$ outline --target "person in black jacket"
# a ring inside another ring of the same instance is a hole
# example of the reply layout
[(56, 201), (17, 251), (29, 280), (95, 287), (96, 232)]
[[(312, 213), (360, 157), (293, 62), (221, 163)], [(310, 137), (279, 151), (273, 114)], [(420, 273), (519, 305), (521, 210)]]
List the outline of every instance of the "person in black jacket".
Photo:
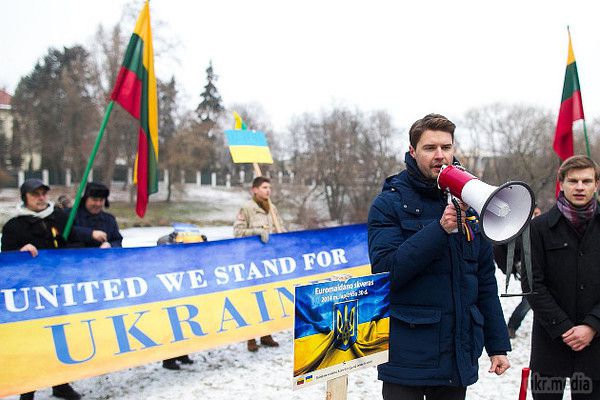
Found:
[[(530, 366), (532, 373), (531, 383), (533, 398), (537, 400), (562, 399), (566, 378), (570, 378), (571, 399), (600, 399), (600, 393), (600, 313), (600, 213), (595, 195), (599, 186), (600, 171), (598, 165), (590, 158), (580, 155), (567, 158), (559, 169), (558, 176), (561, 190), (555, 206), (546, 213), (534, 219), (531, 226), (532, 264), (533, 276), (532, 289), (535, 293), (527, 297), (534, 314)], [(523, 290), (528, 292), (529, 286), (526, 277), (522, 277)]]
[[(27, 179), (20, 188), (21, 198), (23, 203), (18, 206), (16, 216), (11, 219), (2, 227), (1, 251), (26, 251), (36, 258), (39, 249), (54, 249), (67, 247), (67, 243), (62, 237), (62, 232), (66, 224), (67, 217), (62, 210), (54, 208), (54, 204), (48, 201), (48, 192), (51, 188), (38, 179)], [(53, 387), (53, 395), (68, 400), (78, 400), (82, 396), (66, 383)], [(34, 398), (34, 392), (20, 394), (20, 400), (30, 400)]]
[(76, 215), (74, 223), (74, 235), (76, 241), (83, 243), (84, 247), (98, 247), (103, 248), (118, 247), (122, 247), (122, 239), (115, 217), (111, 214), (104, 211), (104, 207), (109, 208), (109, 190), (103, 183), (90, 182), (87, 185)]

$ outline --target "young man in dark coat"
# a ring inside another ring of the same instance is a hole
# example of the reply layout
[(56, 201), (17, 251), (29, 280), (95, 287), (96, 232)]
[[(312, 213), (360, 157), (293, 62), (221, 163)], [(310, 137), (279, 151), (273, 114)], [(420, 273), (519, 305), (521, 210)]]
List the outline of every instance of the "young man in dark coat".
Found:
[[(600, 340), (597, 335), (600, 330), (600, 217), (596, 195), (599, 184), (599, 169), (597, 164), (586, 156), (578, 155), (565, 160), (557, 172), (561, 190), (556, 204), (551, 210), (532, 221), (531, 235), (534, 294), (527, 296), (534, 313), (530, 366), (532, 371), (531, 386), (534, 400), (562, 399), (566, 377), (571, 378), (571, 389), (572, 399), (600, 399)], [(527, 291), (530, 287), (524, 278), (522, 287)]]
[[(20, 188), (22, 204), (18, 206), (16, 216), (11, 219), (2, 227), (1, 251), (26, 251), (36, 258), (39, 249), (53, 249), (66, 247), (67, 243), (62, 239), (62, 232), (66, 224), (67, 217), (62, 210), (54, 208), (54, 204), (48, 201), (48, 192), (50, 188), (38, 179), (27, 179)], [(66, 383), (52, 387), (54, 396), (70, 400), (77, 400), (82, 397), (68, 384)], [(34, 391), (20, 395), (20, 400), (30, 400), (34, 398)]]
[(86, 188), (75, 217), (74, 224), (74, 235), (76, 241), (83, 243), (84, 247), (98, 247), (103, 248), (122, 247), (122, 239), (115, 217), (111, 214), (104, 211), (104, 207), (109, 208), (109, 189), (102, 183), (91, 182), (86, 185)]
[(499, 300), (491, 245), (481, 238), (475, 213), (462, 206), (461, 221), (467, 220), (469, 236), (453, 232), (457, 227), (457, 211), (453, 205), (448, 205), (446, 195), (438, 188), (436, 180), (442, 166), (453, 163), (455, 125), (442, 115), (430, 114), (413, 124), (409, 132), (410, 146), (405, 158), (407, 170), (386, 179), (382, 192), (373, 202), (368, 219), (369, 252), (373, 273), (389, 272), (391, 281), (389, 362), (378, 366), (379, 379), (383, 381), (383, 399), (409, 400), (435, 399), (446, 400), (465, 399), (466, 387), (478, 380), (478, 360), (485, 346), (491, 361), (489, 372), (501, 375), (510, 367), (506, 354), (511, 348)]

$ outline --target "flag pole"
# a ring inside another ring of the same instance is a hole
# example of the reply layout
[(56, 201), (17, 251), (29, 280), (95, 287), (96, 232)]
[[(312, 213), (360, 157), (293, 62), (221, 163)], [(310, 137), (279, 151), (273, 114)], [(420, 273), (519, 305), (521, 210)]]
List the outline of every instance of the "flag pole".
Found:
[(585, 119), (583, 119), (583, 128), (585, 141), (586, 147), (587, 156), (590, 158), (591, 158), (591, 154), (589, 142), (587, 133), (587, 129)]
[(79, 207), (81, 196), (87, 182), (88, 177), (94, 162), (95, 157), (105, 130), (110, 115), (113, 108), (114, 102), (110, 101), (107, 107), (100, 129), (83, 175), (78, 188), (66, 225), (63, 231), (63, 237), (66, 241), (70, 234), (77, 210)]

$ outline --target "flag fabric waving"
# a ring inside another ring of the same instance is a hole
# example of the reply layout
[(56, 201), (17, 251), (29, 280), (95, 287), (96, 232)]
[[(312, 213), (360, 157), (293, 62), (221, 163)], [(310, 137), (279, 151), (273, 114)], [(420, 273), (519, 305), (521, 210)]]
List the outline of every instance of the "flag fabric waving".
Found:
[(577, 67), (573, 50), (570, 33), (569, 33), (568, 57), (562, 96), (553, 146), (554, 150), (562, 161), (575, 154), (574, 153), (572, 125), (576, 121), (584, 118), (584, 114), (580, 89)]
[(247, 128), (246, 124), (238, 113), (234, 111), (233, 113), (234, 115), (235, 122), (234, 129), (237, 130), (246, 130)]
[(149, 195), (158, 191), (157, 163), (158, 159), (158, 115), (156, 81), (154, 70), (153, 52), (149, 5), (147, 0), (137, 20), (134, 31), (130, 39), (123, 62), (110, 98), (118, 103), (135, 118), (139, 120), (138, 147), (134, 172), (134, 181), (137, 185), (137, 197), (136, 212), (138, 216), (143, 217), (146, 211)]

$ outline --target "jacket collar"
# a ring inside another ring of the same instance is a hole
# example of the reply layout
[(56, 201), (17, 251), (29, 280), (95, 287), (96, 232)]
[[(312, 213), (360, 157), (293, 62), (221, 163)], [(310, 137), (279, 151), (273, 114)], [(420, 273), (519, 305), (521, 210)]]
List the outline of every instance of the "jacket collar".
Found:
[[(548, 223), (550, 228), (552, 228), (557, 225), (560, 219), (563, 215), (559, 210), (557, 205), (554, 205), (550, 210), (548, 213)], [(596, 219), (600, 217), (600, 207), (597, 207), (596, 212), (593, 218)]]

